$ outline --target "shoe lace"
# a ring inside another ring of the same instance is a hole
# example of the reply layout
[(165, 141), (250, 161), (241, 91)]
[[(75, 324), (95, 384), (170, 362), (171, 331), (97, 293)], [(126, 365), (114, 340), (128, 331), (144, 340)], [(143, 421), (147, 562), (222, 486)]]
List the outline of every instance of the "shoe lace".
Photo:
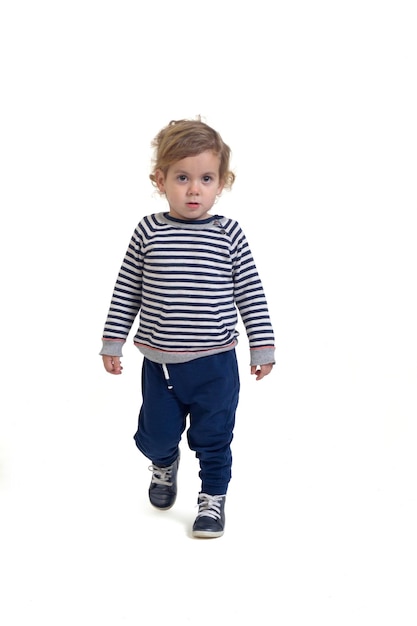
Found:
[(172, 466), (167, 467), (163, 468), (152, 464), (148, 468), (153, 474), (151, 482), (162, 485), (172, 486)]
[(204, 516), (210, 517), (214, 519), (221, 519), (221, 505), (222, 499), (226, 496), (222, 495), (216, 495), (214, 496), (203, 493), (199, 494), (199, 503), (198, 501), (199, 511), (196, 518)]

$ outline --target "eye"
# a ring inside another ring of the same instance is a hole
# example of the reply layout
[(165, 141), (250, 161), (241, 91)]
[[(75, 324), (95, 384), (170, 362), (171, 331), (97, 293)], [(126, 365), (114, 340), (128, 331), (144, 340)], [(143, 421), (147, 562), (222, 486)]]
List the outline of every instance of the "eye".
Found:
[(212, 181), (213, 179), (214, 178), (210, 175), (206, 175), (204, 176), (203, 177), (203, 181), (204, 183), (208, 183)]
[(177, 176), (177, 180), (180, 182), (186, 182), (187, 178), (187, 176), (183, 174), (181, 174)]

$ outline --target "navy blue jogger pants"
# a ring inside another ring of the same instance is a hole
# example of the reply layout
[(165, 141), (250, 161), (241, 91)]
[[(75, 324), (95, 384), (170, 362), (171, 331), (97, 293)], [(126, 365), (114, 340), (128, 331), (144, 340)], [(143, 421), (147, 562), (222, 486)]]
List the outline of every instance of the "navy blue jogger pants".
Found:
[(189, 427), (187, 431), (188, 446), (195, 452), (200, 464), (201, 491), (213, 495), (225, 494), (231, 477), (232, 456), (230, 447), (232, 439), (240, 387), (238, 367), (235, 350), (231, 350), (226, 352), (196, 359), (185, 363), (177, 363), (164, 366), (144, 358), (142, 370), (142, 393), (143, 401), (139, 416), (138, 429), (134, 437), (137, 446), (141, 452), (157, 466), (165, 467), (173, 463), (178, 456), (180, 440), (187, 424), (187, 416), (189, 416)]

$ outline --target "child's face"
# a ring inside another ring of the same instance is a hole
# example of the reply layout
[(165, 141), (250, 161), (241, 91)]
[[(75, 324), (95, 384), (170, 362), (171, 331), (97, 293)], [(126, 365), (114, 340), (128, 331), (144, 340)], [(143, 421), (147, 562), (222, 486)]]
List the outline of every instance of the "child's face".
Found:
[(201, 220), (207, 218), (217, 196), (222, 191), (224, 183), (219, 180), (220, 157), (209, 150), (194, 156), (187, 157), (175, 163), (169, 167), (165, 176), (161, 170), (156, 170), (156, 180), (159, 190), (165, 194), (170, 208), (169, 214), (176, 218), (186, 220)]

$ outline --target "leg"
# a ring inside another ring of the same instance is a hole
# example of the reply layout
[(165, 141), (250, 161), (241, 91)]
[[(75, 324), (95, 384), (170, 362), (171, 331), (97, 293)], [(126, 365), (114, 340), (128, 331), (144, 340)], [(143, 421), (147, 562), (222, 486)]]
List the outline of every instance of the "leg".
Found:
[(231, 351), (203, 359), (207, 363), (201, 363), (207, 380), (205, 384), (200, 387), (199, 391), (190, 407), (190, 425), (187, 435), (190, 448), (195, 451), (200, 463), (200, 475), (202, 483), (202, 493), (214, 495), (222, 495), (226, 494), (231, 475), (232, 458), (231, 445), (239, 394), (239, 377), (235, 351)]
[(161, 365), (150, 361), (145, 358), (143, 362), (142, 373), (142, 391), (143, 401), (139, 416), (138, 429), (134, 437), (138, 449), (156, 465), (160, 467), (166, 467), (172, 464), (178, 457), (178, 446), (185, 428), (187, 415), (189, 411), (188, 407), (178, 400), (174, 390), (168, 388)]
[(186, 363), (169, 365), (170, 377), (177, 396), (190, 410), (190, 425), (187, 435), (190, 448), (195, 451), (200, 463), (200, 474), (203, 492), (215, 495), (226, 493), (231, 474), (232, 457), (230, 447), (232, 438), (239, 392), (239, 376), (235, 350), (197, 359)]
[(142, 373), (142, 387), (143, 403), (140, 411), (138, 429), (134, 437), (137, 446), (145, 456), (151, 460), (152, 479), (149, 489), (149, 498), (151, 503), (159, 509), (166, 510), (171, 508), (175, 502), (177, 494), (177, 476), (179, 461), (179, 443), (185, 427), (185, 421), (189, 410), (176, 397), (172, 387), (168, 387), (161, 365), (152, 362), (144, 358)]

